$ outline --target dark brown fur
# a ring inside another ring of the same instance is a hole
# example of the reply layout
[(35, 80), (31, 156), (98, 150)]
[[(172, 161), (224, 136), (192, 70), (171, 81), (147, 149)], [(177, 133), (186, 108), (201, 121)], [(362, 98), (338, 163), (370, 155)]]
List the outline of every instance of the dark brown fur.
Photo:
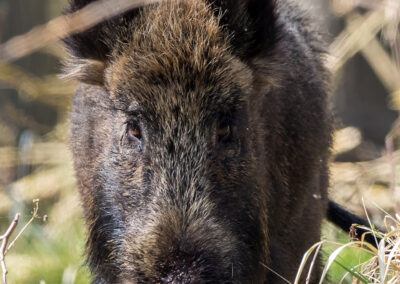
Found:
[[(247, 0), (239, 1), (172, 0), (133, 11), (66, 40), (71, 54), (66, 66), (66, 76), (82, 82), (74, 101), (71, 142), (77, 177), (89, 230), (88, 247), (88, 261), (97, 283), (282, 283), (280, 279), (266, 269), (266, 265), (293, 282), (302, 256), (311, 245), (319, 240), (321, 223), (326, 211), (328, 182), (327, 163), (330, 141), (330, 121), (326, 105), (327, 75), (322, 63), (323, 52), (317, 34), (308, 21), (290, 1)], [(228, 125), (232, 132), (222, 140), (218, 138), (217, 130)], [(141, 131), (140, 139), (129, 138), (129, 128), (133, 125)], [(75, 11), (91, 1), (72, 1), (70, 11)], [(314, 277), (318, 274), (318, 265)]]

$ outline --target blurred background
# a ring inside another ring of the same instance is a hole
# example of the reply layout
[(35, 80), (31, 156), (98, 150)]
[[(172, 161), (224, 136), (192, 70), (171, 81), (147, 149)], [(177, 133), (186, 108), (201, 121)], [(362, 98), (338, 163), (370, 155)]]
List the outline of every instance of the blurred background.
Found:
[[(74, 179), (70, 152), (68, 148), (68, 115), (70, 104), (76, 85), (57, 79), (64, 52), (61, 43), (53, 43), (28, 56), (6, 63), (0, 61), (0, 235), (6, 230), (16, 212), (21, 212), (20, 228), (32, 217), (33, 199), (40, 198), (38, 215), (6, 257), (9, 283), (90, 283), (90, 276), (84, 265), (85, 229)], [(397, 116), (400, 105), (400, 0), (303, 0), (318, 20), (329, 46), (330, 55), (325, 62), (333, 74), (333, 90), (330, 100), (335, 116), (335, 138), (331, 169), (331, 197), (350, 210), (365, 217), (366, 212), (375, 224), (383, 224), (384, 210), (391, 214), (400, 213), (400, 184), (397, 180), (400, 159), (399, 142), (400, 121)], [(68, 0), (0, 0), (0, 43), (4, 42), (60, 15)], [(326, 222), (323, 233), (325, 239), (347, 242), (348, 236)], [(337, 284), (342, 274), (338, 269), (331, 273), (331, 281)], [(47, 222), (42, 219), (44, 215), (48, 216)]]

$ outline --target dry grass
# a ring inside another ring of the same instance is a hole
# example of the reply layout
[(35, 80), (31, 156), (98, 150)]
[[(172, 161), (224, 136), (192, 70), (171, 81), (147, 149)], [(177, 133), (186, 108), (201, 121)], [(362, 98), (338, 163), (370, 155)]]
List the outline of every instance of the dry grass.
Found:
[[(315, 256), (320, 250), (323, 245), (335, 246), (336, 248), (330, 255), (323, 270), (319, 283), (325, 283), (328, 272), (333, 264), (339, 263), (347, 272), (339, 283), (343, 283), (348, 275), (352, 276), (353, 284), (363, 283), (390, 284), (400, 283), (400, 216), (393, 217), (380, 208), (386, 215), (384, 221), (386, 228), (385, 232), (380, 231), (373, 226), (369, 227), (359, 226), (355, 224), (354, 227), (359, 227), (368, 231), (360, 237), (350, 234), (353, 240), (345, 244), (329, 241), (322, 241), (316, 244), (309, 249), (304, 256), (294, 283), (298, 284), (301, 274), (306, 273), (304, 269), (311, 256)], [(342, 261), (339, 256), (344, 249), (351, 249), (356, 257), (360, 252), (367, 256), (367, 260), (360, 260), (358, 264), (354, 266), (346, 266)], [(376, 242), (376, 247), (372, 244), (365, 242), (364, 239), (367, 234), (372, 234)], [(307, 272), (309, 276), (312, 272), (312, 267)]]

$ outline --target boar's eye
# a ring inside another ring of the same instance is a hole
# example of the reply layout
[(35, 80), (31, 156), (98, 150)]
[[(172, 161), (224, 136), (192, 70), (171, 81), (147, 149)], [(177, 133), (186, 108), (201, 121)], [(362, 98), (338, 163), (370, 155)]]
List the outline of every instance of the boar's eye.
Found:
[(218, 142), (227, 142), (231, 137), (231, 125), (227, 122), (223, 122), (218, 125), (216, 133), (217, 135)]
[(135, 123), (131, 122), (127, 124), (127, 134), (129, 139), (131, 140), (135, 140), (139, 139), (140, 140), (142, 136), (141, 137), (141, 132), (139, 126)]

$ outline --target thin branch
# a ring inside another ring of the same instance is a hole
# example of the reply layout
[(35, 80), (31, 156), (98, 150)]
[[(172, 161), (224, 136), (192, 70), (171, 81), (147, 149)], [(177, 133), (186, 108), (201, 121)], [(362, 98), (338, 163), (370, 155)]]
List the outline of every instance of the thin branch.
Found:
[(39, 199), (37, 199), (33, 200), (34, 204), (34, 210), (31, 218), (19, 232), (15, 238), (10, 244), (6, 250), (5, 249), (5, 254), (9, 253), (8, 252), (15, 243), (20, 237), (26, 229), (34, 220), (34, 219), (38, 217), (39, 201)]
[[(388, 91), (392, 94), (400, 90), (400, 70), (395, 62), (388, 53), (375, 36), (361, 51), (363, 55), (370, 65), (377, 76)], [(396, 104), (397, 109), (400, 107)], [(392, 100), (396, 100), (393, 97)]]
[(376, 35), (389, 21), (385, 16), (383, 4), (379, 9), (369, 12), (358, 19), (352, 22), (352, 25), (347, 27), (335, 40), (330, 46), (330, 55), (326, 63), (327, 68), (334, 74), (352, 57), (367, 45)]
[(259, 262), (263, 267), (267, 269), (271, 272), (277, 276), (285, 282), (289, 284), (293, 284), (290, 281), (283, 276), (281, 275), (277, 272), (265, 264), (261, 262)]
[(58, 79), (56, 75), (52, 75), (41, 78), (28, 73), (17, 67), (17, 66), (0, 62), (0, 79), (1, 83), (0, 88), (3, 88), (4, 86), (13, 88), (33, 99), (37, 100), (59, 107), (65, 107), (70, 98), (70, 96), (75, 89), (74, 84), (66, 83)]
[(0, 236), (0, 240), (2, 241), (0, 249), (0, 260), (2, 271), (2, 280), (3, 284), (7, 284), (7, 273), (8, 273), (5, 261), (5, 257), (6, 255), (23, 233), (26, 229), (33, 221), (34, 219), (38, 217), (39, 199), (33, 199), (34, 207), (31, 219), (27, 223), (19, 232), (12, 242), (8, 245), (10, 238), (18, 224), (20, 216), (20, 213), (17, 213), (14, 218), (4, 235)]
[(20, 217), (20, 213), (17, 213), (14, 218), (4, 235), (1, 236), (0, 239), (2, 242), (0, 249), (0, 259), (2, 271), (2, 276), (3, 284), (7, 284), (7, 281), (6, 276), (8, 272), (6, 267), (5, 260), (5, 256), (8, 250), (7, 251), (7, 246), (8, 242), (18, 223)]
[(394, 208), (397, 214), (398, 213), (400, 212), (399, 195), (399, 194), (396, 189), (396, 162), (394, 159), (394, 139), (400, 128), (400, 118), (398, 118), (393, 124), (390, 131), (386, 137), (385, 140), (386, 154), (390, 167), (390, 188), (394, 197), (394, 204), (395, 202)]
[(25, 56), (58, 40), (66, 37), (86, 30), (106, 20), (132, 9), (154, 3), (159, 2), (159, 0), (100, 0), (92, 3), (73, 13), (55, 18), (44, 25), (36, 27), (27, 33), (13, 38), (8, 41), (4, 44), (0, 46), (0, 60), (7, 62)]

